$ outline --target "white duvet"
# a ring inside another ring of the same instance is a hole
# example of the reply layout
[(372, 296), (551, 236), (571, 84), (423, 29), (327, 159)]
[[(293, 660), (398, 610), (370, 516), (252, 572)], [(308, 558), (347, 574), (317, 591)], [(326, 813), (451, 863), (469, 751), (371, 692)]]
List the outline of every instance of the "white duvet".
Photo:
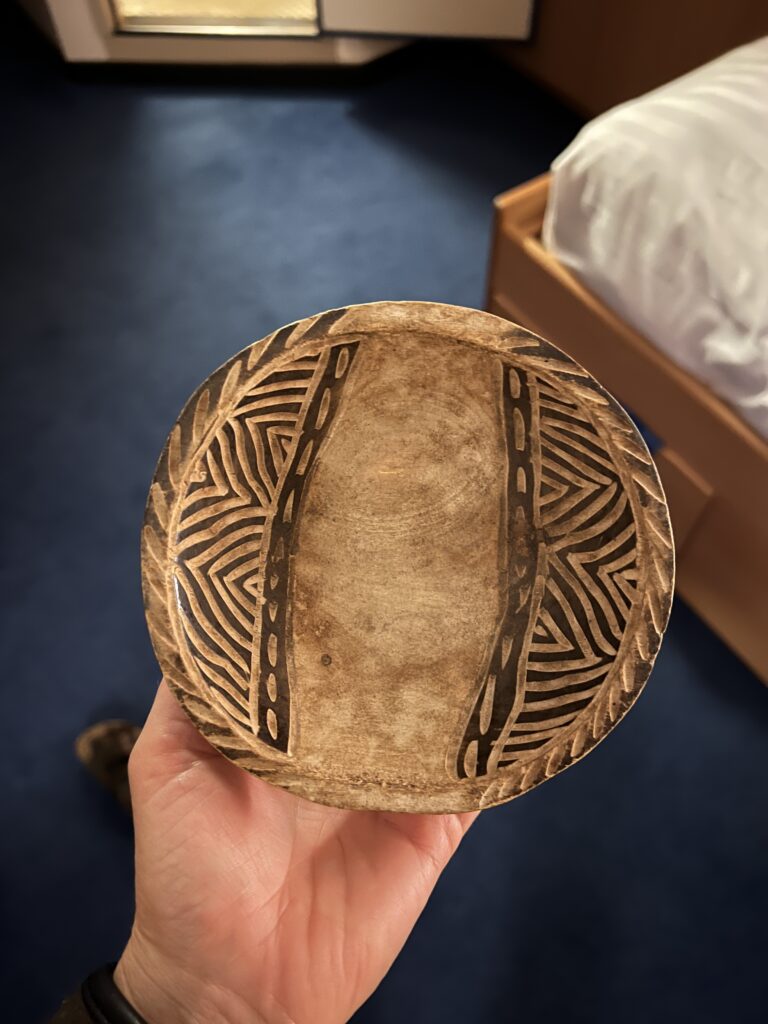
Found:
[(553, 165), (553, 180), (543, 230), (544, 244), (617, 313), (736, 408), (755, 429), (768, 439), (768, 37), (738, 49), (647, 95), (613, 109), (589, 123)]

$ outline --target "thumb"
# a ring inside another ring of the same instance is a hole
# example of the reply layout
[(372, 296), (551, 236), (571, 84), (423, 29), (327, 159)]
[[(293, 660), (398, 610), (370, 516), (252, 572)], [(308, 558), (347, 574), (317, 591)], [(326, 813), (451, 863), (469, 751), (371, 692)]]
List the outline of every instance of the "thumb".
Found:
[(132, 786), (142, 785), (149, 776), (157, 781), (161, 778), (178, 775), (202, 760), (221, 757), (218, 753), (197, 730), (172, 693), (164, 679), (160, 684), (148, 717), (131, 755), (129, 766)]

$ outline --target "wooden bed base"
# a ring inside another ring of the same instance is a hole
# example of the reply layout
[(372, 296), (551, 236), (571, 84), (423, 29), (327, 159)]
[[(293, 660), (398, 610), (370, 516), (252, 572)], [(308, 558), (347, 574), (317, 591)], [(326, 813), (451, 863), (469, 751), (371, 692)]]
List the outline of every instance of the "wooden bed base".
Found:
[(488, 291), (488, 309), (544, 336), (582, 364), (664, 443), (654, 454), (668, 498), (675, 535), (678, 593), (764, 682), (768, 683), (768, 444), (709, 389), (676, 364), (612, 312), (542, 247), (540, 236), (550, 178), (547, 174), (499, 196), (495, 202), (495, 218)]

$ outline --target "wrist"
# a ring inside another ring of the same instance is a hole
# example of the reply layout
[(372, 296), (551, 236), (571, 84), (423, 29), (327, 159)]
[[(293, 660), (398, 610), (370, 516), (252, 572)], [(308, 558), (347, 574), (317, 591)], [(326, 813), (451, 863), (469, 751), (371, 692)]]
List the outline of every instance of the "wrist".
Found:
[(137, 1011), (151, 1024), (196, 1024), (209, 1021), (213, 1024), (235, 1024), (237, 1018), (225, 1017), (211, 1005), (211, 1000), (202, 982), (188, 974), (177, 965), (170, 963), (133, 934), (115, 969), (114, 981), (118, 989)]
[(187, 1004), (191, 993), (185, 991), (184, 998), (180, 998), (178, 979), (162, 963), (159, 957), (149, 956), (141, 949), (141, 944), (132, 936), (114, 970), (114, 984), (135, 1009), (150, 1024), (161, 1022), (169, 1024), (186, 1024), (197, 1019), (192, 1013), (194, 1008)]
[(114, 982), (119, 990), (141, 1016), (150, 1024), (293, 1024), (284, 1013), (267, 1016), (223, 987), (209, 983), (192, 970), (186, 970), (179, 964), (171, 962), (134, 933), (131, 937), (115, 969)]

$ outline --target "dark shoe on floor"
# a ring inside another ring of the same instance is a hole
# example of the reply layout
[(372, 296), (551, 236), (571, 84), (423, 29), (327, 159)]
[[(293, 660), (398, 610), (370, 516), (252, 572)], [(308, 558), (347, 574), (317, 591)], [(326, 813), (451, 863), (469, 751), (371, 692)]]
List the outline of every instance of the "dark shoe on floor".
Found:
[(90, 773), (115, 796), (121, 805), (130, 810), (131, 805), (128, 778), (128, 759), (141, 730), (139, 726), (124, 720), (108, 720), (94, 724), (80, 734), (75, 743), (75, 751), (78, 758)]

